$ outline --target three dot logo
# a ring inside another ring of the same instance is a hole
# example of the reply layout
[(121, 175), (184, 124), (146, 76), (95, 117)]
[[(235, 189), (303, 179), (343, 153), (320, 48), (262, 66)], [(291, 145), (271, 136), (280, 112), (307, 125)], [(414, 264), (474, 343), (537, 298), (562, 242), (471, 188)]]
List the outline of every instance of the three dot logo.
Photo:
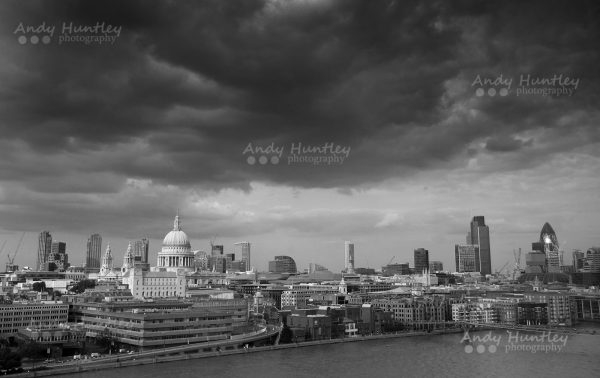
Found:
[(27, 38), (27, 36), (22, 35), (17, 38), (18, 43), (22, 45), (29, 43), (33, 45), (36, 45), (40, 43), (47, 45), (51, 42), (51, 38), (49, 35), (45, 35), (40, 38), (36, 35), (30, 36), (32, 37)]
[(497, 91), (496, 88), (491, 88), (487, 89), (487, 91), (483, 88), (477, 88), (475, 92), (476, 96), (478, 97), (482, 97), (486, 95), (486, 94), (490, 97), (494, 97), (497, 95), (503, 97), (507, 96), (509, 92), (509, 88), (501, 88)]
[(270, 158), (264, 155), (261, 155), (257, 160), (257, 158), (253, 156), (249, 156), (246, 160), (249, 165), (254, 165), (256, 164), (265, 165), (269, 162), (274, 165), (278, 164), (280, 160), (278, 156), (271, 156)]
[(467, 354), (471, 354), (472, 353), (476, 350), (477, 354), (482, 354), (486, 352), (486, 350), (490, 353), (495, 353), (497, 350), (497, 346), (492, 344), (486, 347), (486, 346), (482, 344), (477, 345), (474, 349), (473, 345), (469, 344), (467, 346), (466, 344), (464, 349)]

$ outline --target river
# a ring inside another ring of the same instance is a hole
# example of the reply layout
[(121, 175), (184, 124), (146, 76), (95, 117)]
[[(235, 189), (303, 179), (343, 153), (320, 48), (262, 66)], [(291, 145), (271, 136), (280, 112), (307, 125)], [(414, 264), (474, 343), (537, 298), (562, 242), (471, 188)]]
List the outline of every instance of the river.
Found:
[[(64, 377), (101, 378), (118, 374), (119, 378), (212, 377), (244, 378), (253, 377), (370, 377), (374, 375), (378, 377), (540, 377), (600, 377), (600, 335), (568, 335), (567, 339), (551, 333), (543, 339), (539, 339), (540, 334), (509, 333), (503, 330), (473, 332), (469, 334), (471, 342), (465, 342), (463, 334), (432, 335), (403, 338), (370, 340), (360, 342), (326, 345), (206, 358), (72, 374)], [(526, 339), (527, 335), (538, 335), (537, 339)]]

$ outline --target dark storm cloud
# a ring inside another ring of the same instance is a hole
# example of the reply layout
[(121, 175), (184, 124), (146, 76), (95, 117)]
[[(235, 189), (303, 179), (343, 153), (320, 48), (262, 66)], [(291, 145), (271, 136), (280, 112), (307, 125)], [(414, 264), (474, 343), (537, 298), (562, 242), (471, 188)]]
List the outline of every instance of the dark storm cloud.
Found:
[(520, 149), (524, 146), (531, 145), (532, 141), (531, 139), (524, 141), (519, 140), (515, 138), (508, 136), (499, 136), (497, 137), (493, 137), (487, 140), (485, 148), (490, 151), (499, 152), (506, 152), (515, 151)]
[[(515, 137), (498, 137), (542, 128), (558, 134), (568, 131), (586, 141), (599, 140), (593, 124), (597, 119), (598, 27), (594, 21), (599, 9), (593, 2), (534, 2), (523, 4), (371, 1), (287, 2), (244, 1), (160, 2), (48, 2), (2, 3), (3, 44), (6, 52), (0, 74), (5, 85), (0, 90), (1, 133), (6, 141), (21, 141), (28, 146), (26, 157), (3, 150), (2, 178), (20, 179), (34, 191), (108, 192), (120, 190), (126, 177), (208, 188), (238, 187), (248, 190), (250, 181), (265, 181), (307, 187), (353, 187), (425, 169), (463, 165), (474, 141), (485, 141), (487, 150), (521, 154), (522, 146)], [(477, 75), (493, 77), (502, 73), (516, 77), (522, 72), (540, 76), (562, 73), (581, 78), (581, 85), (572, 97), (552, 98), (508, 96), (504, 98), (476, 97), (471, 83)], [(293, 166), (249, 166), (241, 152), (251, 142), (257, 145), (331, 142), (352, 147), (348, 161), (336, 167)], [(41, 22), (89, 24), (103, 22), (124, 28), (113, 46), (62, 45), (19, 45), (13, 32), (18, 23), (37, 24)], [(558, 122), (576, 111), (590, 112), (591, 123)], [(78, 173), (90, 174), (99, 171), (102, 182), (78, 183)], [(48, 176), (46, 184), (40, 184), (40, 176)], [(45, 167), (36, 180), (29, 178)], [(544, 22), (535, 22), (543, 10)]]

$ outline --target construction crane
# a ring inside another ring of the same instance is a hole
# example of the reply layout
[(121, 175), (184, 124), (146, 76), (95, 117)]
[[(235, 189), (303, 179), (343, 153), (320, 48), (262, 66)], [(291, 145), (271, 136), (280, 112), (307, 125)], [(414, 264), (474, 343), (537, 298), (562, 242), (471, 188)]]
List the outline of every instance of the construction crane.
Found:
[(15, 271), (19, 269), (18, 265), (14, 265), (14, 260), (19, 251), (21, 245), (24, 237), (25, 236), (25, 232), (24, 231), (20, 238), (16, 248), (11, 259), (10, 254), (7, 254), (7, 257), (8, 261), (6, 264), (6, 272), (10, 273)]
[(517, 256), (516, 250), (513, 250), (514, 259), (515, 263), (513, 271), (512, 280), (514, 281), (516, 277), (517, 272), (521, 272), (520, 262), (521, 260), (521, 248), (519, 248), (519, 251)]
[(390, 265), (395, 258), (397, 256), (393, 256), (386, 265)]
[(501, 270), (497, 270), (496, 273), (496, 277), (498, 277), (504, 270), (509, 263), (510, 262), (506, 262), (502, 267), (502, 268), (499, 269)]
[(2, 254), (2, 250), (3, 251), (6, 244), (7, 240), (5, 240), (0, 248), (0, 255)]

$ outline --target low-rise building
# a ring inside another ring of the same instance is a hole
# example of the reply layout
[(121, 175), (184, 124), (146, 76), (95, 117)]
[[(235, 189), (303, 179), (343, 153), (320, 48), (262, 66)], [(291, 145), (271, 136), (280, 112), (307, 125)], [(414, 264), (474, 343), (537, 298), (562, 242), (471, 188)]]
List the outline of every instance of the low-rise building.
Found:
[(392, 313), (392, 317), (396, 324), (400, 324), (403, 328), (418, 329), (427, 329), (440, 328), (444, 326), (446, 319), (446, 307), (445, 300), (439, 296), (433, 296), (429, 297), (399, 297), (372, 299), (371, 305), (375, 307)]
[(477, 302), (458, 303), (452, 305), (452, 321), (462, 323), (481, 324), (497, 323), (497, 313), (492, 302), (477, 301)]
[(521, 325), (544, 325), (548, 324), (548, 320), (547, 303), (531, 302), (522, 301), (518, 303), (517, 308), (517, 323)]
[(554, 325), (572, 325), (572, 315), (571, 302), (568, 294), (564, 293), (547, 291), (542, 292), (526, 293), (524, 296), (524, 301), (538, 303), (545, 303), (547, 306), (547, 319), (549, 324)]
[(56, 325), (60, 323), (66, 323), (68, 318), (69, 305), (62, 303), (14, 303), (12, 304), (0, 304), (0, 338), (7, 338), (13, 337), (22, 329), (29, 327), (47, 327), (52, 325)]
[(315, 340), (321, 340), (330, 339), (332, 336), (332, 318), (325, 314), (317, 314), (317, 309), (303, 309), (299, 310), (293, 310), (291, 314), (287, 318), (287, 324), (293, 333), (293, 337), (295, 341)]
[(293, 287), (282, 292), (281, 297), (281, 309), (290, 308), (301, 308), (306, 306), (307, 302), (312, 296), (317, 295), (335, 294), (339, 293), (338, 287), (333, 285), (294, 285)]
[(133, 296), (140, 299), (147, 298), (184, 298), (186, 295), (186, 290), (187, 284), (185, 271), (182, 269), (175, 271), (159, 270), (161, 271), (143, 271), (140, 267), (135, 267), (123, 273), (122, 280), (123, 284), (127, 284)]
[(89, 337), (96, 337), (100, 336), (109, 337), (122, 344), (127, 344), (136, 348), (143, 349), (154, 348), (184, 344), (228, 339), (234, 332), (236, 328), (243, 328), (247, 323), (248, 303), (242, 299), (232, 300), (214, 300), (191, 303), (174, 300), (141, 301), (88, 303), (82, 308), (82, 321)]

